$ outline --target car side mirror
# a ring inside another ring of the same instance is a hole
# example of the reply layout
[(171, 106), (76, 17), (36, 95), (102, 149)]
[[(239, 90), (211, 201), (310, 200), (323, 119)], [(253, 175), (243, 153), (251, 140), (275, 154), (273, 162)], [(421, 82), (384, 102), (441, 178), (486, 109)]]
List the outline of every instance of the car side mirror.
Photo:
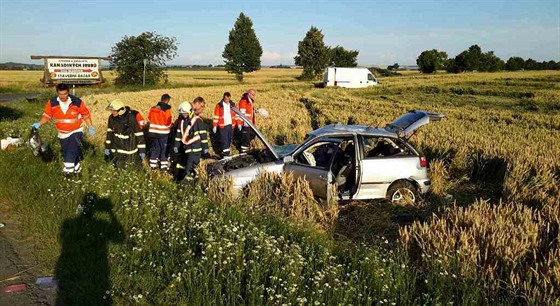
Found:
[(288, 155), (289, 156), (285, 156), (283, 159), (283, 161), (285, 164), (292, 163), (294, 161), (292, 156)]

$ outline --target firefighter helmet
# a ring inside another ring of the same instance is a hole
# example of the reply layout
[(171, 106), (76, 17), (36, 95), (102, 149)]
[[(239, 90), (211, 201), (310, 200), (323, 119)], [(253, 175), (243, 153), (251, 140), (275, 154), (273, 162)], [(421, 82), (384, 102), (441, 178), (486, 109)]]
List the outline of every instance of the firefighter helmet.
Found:
[(124, 114), (124, 104), (121, 99), (116, 99), (112, 101), (111, 101), (106, 108), (106, 110), (113, 111), (119, 111), (119, 113), (120, 115), (122, 111)]
[(179, 114), (188, 114), (190, 115), (193, 110), (192, 109), (192, 105), (188, 102), (186, 101), (181, 103), (178, 110)]

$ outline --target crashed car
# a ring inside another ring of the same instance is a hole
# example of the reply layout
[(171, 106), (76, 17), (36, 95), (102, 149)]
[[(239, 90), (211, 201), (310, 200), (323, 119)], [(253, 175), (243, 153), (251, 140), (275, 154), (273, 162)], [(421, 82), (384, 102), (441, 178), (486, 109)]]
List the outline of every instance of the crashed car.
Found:
[(407, 141), (420, 127), (433, 121), (440, 121), (445, 115), (424, 111), (411, 111), (403, 115), (383, 128), (359, 125), (331, 124), (315, 130), (308, 134), (303, 143), (283, 146), (272, 146), (255, 127), (251, 122), (244, 117), (237, 108), (232, 109), (253, 129), (256, 135), (264, 144), (266, 148), (226, 158), (208, 165), (207, 170), (211, 178), (231, 177), (235, 192), (240, 191), (263, 172), (292, 172), (295, 177), (301, 177), (306, 179), (316, 197), (326, 199), (336, 196), (340, 199), (373, 199), (386, 198), (393, 202), (409, 201), (416, 202), (420, 196), (430, 191), (431, 185), (427, 167), (427, 160)]

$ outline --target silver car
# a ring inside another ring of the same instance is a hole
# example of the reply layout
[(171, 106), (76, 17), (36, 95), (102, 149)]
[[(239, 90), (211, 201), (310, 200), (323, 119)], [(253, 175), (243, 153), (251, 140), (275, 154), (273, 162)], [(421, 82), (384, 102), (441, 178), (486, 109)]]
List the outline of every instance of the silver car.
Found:
[(272, 172), (276, 173), (291, 172), (297, 177), (303, 177), (308, 181), (315, 197), (327, 199), (335, 195), (340, 199), (373, 199), (386, 198), (393, 202), (410, 201), (417, 201), (420, 195), (429, 192), (431, 187), (427, 166), (427, 161), (407, 140), (422, 126), (432, 121), (440, 121), (445, 115), (423, 111), (409, 111), (382, 129), (369, 126), (333, 124), (315, 130), (308, 134), (303, 143), (283, 146), (272, 146), (255, 127), (252, 123), (243, 116), (237, 108), (232, 109), (253, 129), (256, 135), (265, 144), (265, 149), (251, 151), (246, 154), (237, 155), (209, 164), (206, 169), (211, 177), (228, 176), (232, 178), (235, 192), (239, 192), (262, 172)]

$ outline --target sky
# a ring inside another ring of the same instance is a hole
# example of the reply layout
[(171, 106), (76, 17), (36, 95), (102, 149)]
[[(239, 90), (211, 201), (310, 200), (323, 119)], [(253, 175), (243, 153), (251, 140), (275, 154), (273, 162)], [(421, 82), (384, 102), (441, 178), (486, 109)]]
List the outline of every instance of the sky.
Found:
[(178, 56), (167, 64), (177, 65), (200, 64), (223, 64), (222, 52), (232, 28), (241, 11), (253, 20), (253, 27), (263, 49), (262, 65), (293, 65), (298, 43), (313, 25), (323, 31), (325, 44), (331, 46), (340, 45), (347, 49), (359, 50), (358, 61), (359, 66), (399, 64), (414, 65), (417, 57), (423, 50), (438, 49), (453, 57), (473, 44), (478, 44), (484, 52), (492, 50), (498, 56), (505, 60), (512, 56), (534, 59), (538, 61), (549, 60), (560, 61), (560, 0), (511, 0), (507, 1), (487, 0), (458, 1), (452, 0), (335, 1), (275, 0), (247, 1), (183, 1), (107, 0), (85, 1), (0, 0), (0, 62), (43, 63), (38, 60), (30, 60), (31, 55), (109, 56), (112, 47), (125, 36), (135, 36), (145, 32), (153, 32), (170, 37), (176, 37), (178, 44)]

